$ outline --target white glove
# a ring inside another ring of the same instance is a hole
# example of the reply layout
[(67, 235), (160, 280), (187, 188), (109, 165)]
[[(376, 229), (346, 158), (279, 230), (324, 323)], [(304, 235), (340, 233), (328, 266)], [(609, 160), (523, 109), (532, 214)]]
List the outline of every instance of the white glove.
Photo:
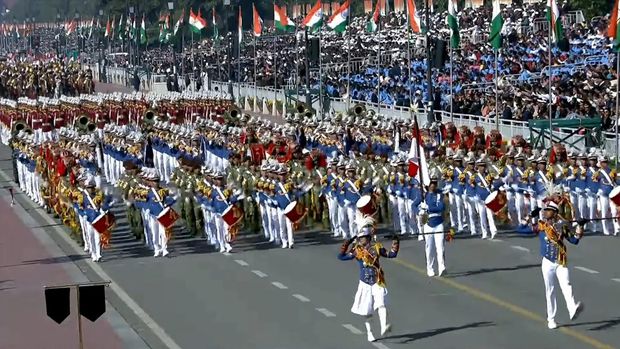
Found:
[(419, 205), (419, 209), (422, 211), (426, 211), (430, 208), (428, 206), (425, 202), (421, 202)]

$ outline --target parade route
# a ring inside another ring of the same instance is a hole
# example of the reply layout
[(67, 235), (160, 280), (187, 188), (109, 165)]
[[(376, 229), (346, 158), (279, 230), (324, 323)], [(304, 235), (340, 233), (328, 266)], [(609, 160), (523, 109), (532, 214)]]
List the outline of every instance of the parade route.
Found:
[[(105, 322), (98, 322), (86, 332), (97, 341), (96, 331), (112, 331), (108, 323), (115, 312), (123, 324), (116, 324), (126, 332), (136, 333), (144, 340), (143, 347), (162, 348), (338, 348), (345, 344), (357, 348), (519, 348), (526, 346), (537, 348), (620, 348), (620, 310), (616, 307), (620, 273), (611, 261), (620, 246), (620, 238), (587, 235), (580, 244), (569, 248), (569, 264), (576, 297), (587, 305), (584, 312), (575, 322), (569, 322), (563, 300), (558, 301), (558, 322), (561, 327), (554, 331), (546, 329), (544, 291), (541, 277), (538, 239), (501, 232), (494, 241), (459, 236), (447, 246), (447, 274), (440, 278), (426, 277), (423, 244), (413, 239), (402, 240), (399, 258), (382, 262), (387, 275), (389, 320), (395, 328), (387, 337), (373, 343), (367, 343), (363, 321), (350, 312), (357, 281), (358, 268), (356, 262), (340, 262), (335, 256), (341, 243), (324, 234), (302, 234), (292, 250), (241, 240), (231, 254), (215, 253), (198, 240), (178, 242), (171, 249), (173, 258), (154, 258), (139, 251), (130, 255), (113, 247), (104, 253), (104, 263), (96, 264), (78, 254), (75, 244), (62, 237), (62, 226), (50, 227), (50, 219), (17, 190), (17, 205), (11, 209), (6, 198), (0, 204), (0, 213), (5, 217), (17, 214), (33, 221), (30, 227), (42, 226), (44, 229), (25, 228), (19, 231), (27, 244), (35, 244), (34, 234), (44, 235), (62, 249), (67, 256), (62, 263), (47, 263), (43, 257), (27, 256), (28, 249), (17, 249), (13, 264), (29, 259), (31, 265), (50, 268), (66, 264), (81, 271), (89, 280), (100, 280), (103, 273), (115, 285), (108, 290), (109, 307)], [(12, 173), (7, 147), (1, 147), (1, 175), (5, 188)], [(136, 342), (116, 340), (110, 347), (140, 347)], [(379, 337), (378, 321), (374, 318), (374, 336)], [(42, 301), (42, 291), (29, 295)], [(0, 299), (7, 303), (7, 291), (3, 290)], [(10, 239), (2, 242), (4, 250), (11, 243)], [(67, 323), (69, 334), (74, 329)], [(4, 314), (1, 322), (8, 321)]]

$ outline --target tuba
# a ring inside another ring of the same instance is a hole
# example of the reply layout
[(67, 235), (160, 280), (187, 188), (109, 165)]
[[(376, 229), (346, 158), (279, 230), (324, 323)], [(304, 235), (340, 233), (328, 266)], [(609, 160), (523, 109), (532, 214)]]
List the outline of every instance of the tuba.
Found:
[(298, 103), (295, 109), (298, 114), (305, 117), (309, 118), (312, 117), (313, 113), (313, 111), (311, 108), (310, 109), (306, 103)]
[(143, 116), (143, 122), (146, 123), (150, 124), (154, 123), (156, 117), (155, 112), (153, 109), (147, 109)]
[(241, 117), (242, 114), (240, 109), (234, 105), (231, 105), (228, 111), (228, 115), (233, 119), (237, 119)]
[(23, 120), (18, 120), (20, 121), (16, 121), (13, 125), (12, 132), (13, 135), (17, 135), (20, 131), (24, 130), (26, 132), (31, 131), (28, 133), (32, 133), (32, 131), (28, 126)]
[(86, 129), (87, 126), (90, 120), (88, 116), (83, 114), (78, 117), (78, 127), (83, 128), (81, 129)]
[(364, 115), (366, 113), (366, 109), (364, 105), (360, 104), (356, 104), (356, 105), (352, 107), (349, 111), (349, 114), (353, 116), (359, 117)]

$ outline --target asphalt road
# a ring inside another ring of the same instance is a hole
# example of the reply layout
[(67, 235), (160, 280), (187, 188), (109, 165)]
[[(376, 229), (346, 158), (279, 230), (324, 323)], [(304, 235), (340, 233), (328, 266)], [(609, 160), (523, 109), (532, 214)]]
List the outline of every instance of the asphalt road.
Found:
[[(336, 260), (340, 241), (334, 241), (324, 234), (304, 234), (292, 251), (242, 240), (231, 255), (215, 253), (198, 240), (185, 240), (172, 243), (172, 258), (154, 258), (145, 254), (139, 245), (133, 246), (135, 253), (113, 249), (104, 253), (104, 262), (94, 266), (90, 261), (74, 257), (75, 262), (89, 278), (98, 280), (103, 274), (114, 282), (120, 295), (110, 294), (110, 302), (151, 348), (309, 348), (465, 348), (620, 348), (620, 306), (616, 298), (620, 292), (620, 273), (616, 260), (620, 246), (620, 238), (587, 235), (579, 246), (569, 246), (571, 279), (576, 297), (585, 303), (586, 309), (576, 321), (570, 323), (563, 299), (559, 296), (557, 321), (562, 327), (553, 331), (546, 329), (545, 301), (537, 239), (502, 233), (493, 241), (464, 237), (449, 243), (446, 251), (448, 272), (445, 277), (426, 277), (423, 244), (413, 240), (403, 240), (398, 259), (383, 262), (389, 291), (389, 317), (394, 329), (388, 337), (371, 344), (366, 342), (363, 320), (349, 312), (357, 285), (357, 263)], [(50, 235), (69, 254), (77, 253), (57, 232), (50, 230)], [(48, 222), (35, 210), (30, 210), (37, 221)], [(10, 164), (3, 160), (0, 167), (6, 175)], [(19, 203), (29, 209), (30, 205), (21, 195)], [(0, 158), (6, 159), (6, 148), (1, 148)], [(375, 318), (375, 336), (380, 331)]]

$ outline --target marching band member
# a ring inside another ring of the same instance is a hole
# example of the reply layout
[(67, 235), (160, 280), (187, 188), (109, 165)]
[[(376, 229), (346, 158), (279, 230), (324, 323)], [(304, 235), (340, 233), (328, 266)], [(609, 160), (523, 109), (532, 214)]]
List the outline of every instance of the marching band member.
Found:
[(475, 182), (476, 184), (476, 173), (474, 168), (475, 160), (473, 153), (470, 153), (466, 161), (467, 165), (465, 171), (459, 175), (459, 181), (465, 185), (466, 185), (464, 197), (465, 206), (469, 223), (469, 230), (471, 235), (476, 235), (477, 229), (476, 220), (475, 218), (477, 214), (477, 192)]
[(426, 245), (425, 247), (427, 266), (427, 275), (431, 277), (435, 276), (434, 265), (437, 260), (438, 275), (442, 276), (445, 270), (444, 228), (443, 219), (444, 210), (445, 210), (443, 193), (438, 188), (438, 176), (432, 175), (430, 181), (424, 200), (420, 205), (420, 213), (426, 221), (424, 224), (424, 234), (429, 234), (425, 236)]
[(577, 246), (583, 234), (585, 220), (580, 221), (574, 234), (570, 230), (569, 224), (558, 216), (559, 207), (554, 201), (548, 200), (540, 220), (534, 224), (530, 223), (532, 219), (538, 217), (540, 208), (536, 208), (526, 219), (517, 231), (523, 234), (537, 234), (540, 240), (542, 261), (541, 265), (545, 287), (547, 310), (548, 329), (558, 328), (555, 319), (557, 307), (555, 286), (559, 284), (568, 308), (569, 318), (574, 321), (583, 309), (583, 303), (575, 301), (567, 267), (567, 252), (565, 240)]
[(149, 227), (151, 238), (154, 248), (154, 257), (162, 256), (166, 257), (169, 253), (167, 246), (169, 238), (167, 228), (162, 225), (158, 220), (159, 215), (167, 208), (174, 204), (176, 200), (170, 193), (168, 189), (162, 188), (160, 185), (160, 178), (157, 173), (153, 173), (148, 177), (146, 178), (149, 188), (147, 196), (146, 195)]
[(349, 223), (348, 231), (350, 237), (357, 231), (356, 224), (357, 207), (356, 205), (361, 196), (371, 192), (372, 189), (369, 183), (364, 183), (360, 178), (356, 179), (356, 169), (352, 161), (346, 166), (346, 172), (347, 178), (344, 186), (345, 196), (345, 207), (347, 211), (347, 219)]
[(279, 177), (276, 181), (275, 195), (275, 199), (278, 205), (277, 209), (279, 220), (279, 224), (282, 244), (282, 248), (293, 248), (294, 243), (293, 228), (293, 224), (289, 218), (284, 213), (284, 211), (290, 203), (297, 200), (299, 194), (295, 189), (293, 183), (287, 177), (289, 170), (287, 166), (280, 166), (277, 172)]
[(490, 233), (490, 238), (493, 239), (497, 233), (493, 212), (485, 205), (485, 201), (493, 189), (493, 179), (486, 169), (487, 163), (485, 158), (481, 158), (476, 162), (477, 170), (476, 176), (474, 177), (476, 193), (476, 206), (479, 216), (482, 233), (482, 239), (487, 239)]
[(81, 208), (84, 212), (85, 218), (85, 226), (88, 233), (89, 246), (92, 260), (95, 262), (99, 262), (101, 258), (101, 234), (105, 232), (99, 232), (93, 225), (99, 216), (108, 211), (112, 204), (112, 198), (109, 196), (105, 196), (101, 190), (97, 189), (94, 177), (90, 176), (85, 181), (85, 190), (82, 190), (83, 199)]
[(567, 155), (567, 165), (565, 168), (564, 190), (569, 194), (571, 204), (574, 218), (582, 218), (581, 213), (579, 209), (579, 196), (580, 194), (576, 191), (582, 191), (577, 185), (577, 179), (579, 168), (577, 165), (577, 152), (570, 151)]
[(329, 167), (326, 175), (323, 179), (323, 195), (325, 196), (328, 207), (328, 218), (330, 222), (330, 227), (334, 237), (340, 236), (339, 211), (338, 213), (339, 208), (337, 199), (336, 190), (338, 178), (337, 177), (337, 162), (333, 158), (329, 160)]
[(216, 172), (213, 176), (215, 183), (213, 186), (212, 194), (213, 210), (214, 208), (218, 244), (222, 253), (226, 252), (228, 253), (232, 251), (232, 247), (230, 243), (231, 242), (229, 238), (230, 228), (223, 218), (222, 215), (229, 207), (237, 202), (238, 196), (229, 189), (226, 189), (224, 178), (224, 174), (221, 172)]
[(417, 235), (419, 241), (424, 240), (423, 227), (420, 218), (419, 206), (422, 201), (422, 195), (420, 183), (415, 177), (410, 177), (406, 192), (407, 204), (407, 211), (409, 215), (409, 220), (410, 227), (409, 229), (412, 235)]
[(344, 186), (346, 182), (345, 177), (346, 179), (345, 173), (346, 163), (342, 157), (337, 164), (337, 173), (335, 187), (337, 206), (338, 215), (339, 231), (340, 236), (346, 239), (350, 237), (349, 233), (353, 235), (353, 232), (349, 232), (349, 225), (346, 207)]
[(520, 151), (519, 151), (515, 158), (516, 164), (514, 168), (513, 176), (513, 188), (515, 191), (515, 206), (519, 222), (526, 216), (526, 212), (528, 212), (529, 204), (526, 207), (526, 198), (529, 188), (529, 173), (525, 165), (526, 155)]
[(269, 222), (269, 208), (268, 204), (269, 198), (266, 192), (269, 189), (265, 187), (269, 185), (266, 178), (266, 172), (268, 168), (267, 162), (268, 161), (264, 160), (260, 167), (260, 176), (256, 184), (257, 190), (255, 194), (255, 200), (258, 204), (259, 208), (259, 212), (261, 217), (261, 224), (263, 231), (265, 239), (269, 240), (269, 242), (273, 242), (275, 240), (275, 236), (272, 236), (270, 227)]
[(451, 210), (450, 213), (451, 225), (456, 228), (458, 232), (462, 232), (467, 222), (465, 205), (464, 202), (465, 184), (460, 179), (465, 170), (463, 166), (463, 159), (462, 154), (456, 153), (453, 158), (453, 165), (450, 171), (451, 173), (451, 184), (449, 193)]
[[(601, 218), (603, 219), (602, 222), (603, 233), (608, 236), (612, 234), (612, 229), (615, 236), (619, 232), (617, 220), (611, 217), (618, 217), (612, 214), (616, 212), (615, 205), (611, 204), (609, 196), (616, 184), (616, 173), (609, 168), (607, 157), (603, 155), (599, 156), (600, 178), (598, 193), (598, 200)], [(614, 205), (614, 209), (610, 208)]]
[[(600, 185), (600, 172), (597, 165), (598, 159), (598, 155), (595, 149), (593, 148), (588, 156), (589, 166), (587, 167), (586, 178), (586, 190), (587, 214), (586, 219), (595, 219), (598, 208), (597, 201), (597, 196)], [(592, 232), (601, 232), (601, 225), (599, 221), (593, 221), (588, 225)]]
[[(360, 268), (360, 279), (352, 308), (351, 309), (352, 313), (362, 316), (366, 318), (365, 325), (367, 333), (367, 338), (369, 342), (375, 341), (370, 321), (374, 311), (378, 312), (381, 329), (381, 336), (383, 336), (391, 330), (391, 326), (387, 321), (387, 311), (385, 302), (387, 294), (384, 272), (379, 263), (380, 257), (389, 258), (393, 258), (397, 257), (399, 249), (399, 240), (395, 234), (391, 249), (388, 251), (378, 242), (372, 242), (371, 238), (374, 233), (374, 220), (370, 217), (360, 217), (357, 225), (358, 231), (356, 236), (344, 242), (338, 255), (338, 259), (344, 261), (356, 259)], [(355, 245), (350, 248), (352, 243), (357, 239)]]

